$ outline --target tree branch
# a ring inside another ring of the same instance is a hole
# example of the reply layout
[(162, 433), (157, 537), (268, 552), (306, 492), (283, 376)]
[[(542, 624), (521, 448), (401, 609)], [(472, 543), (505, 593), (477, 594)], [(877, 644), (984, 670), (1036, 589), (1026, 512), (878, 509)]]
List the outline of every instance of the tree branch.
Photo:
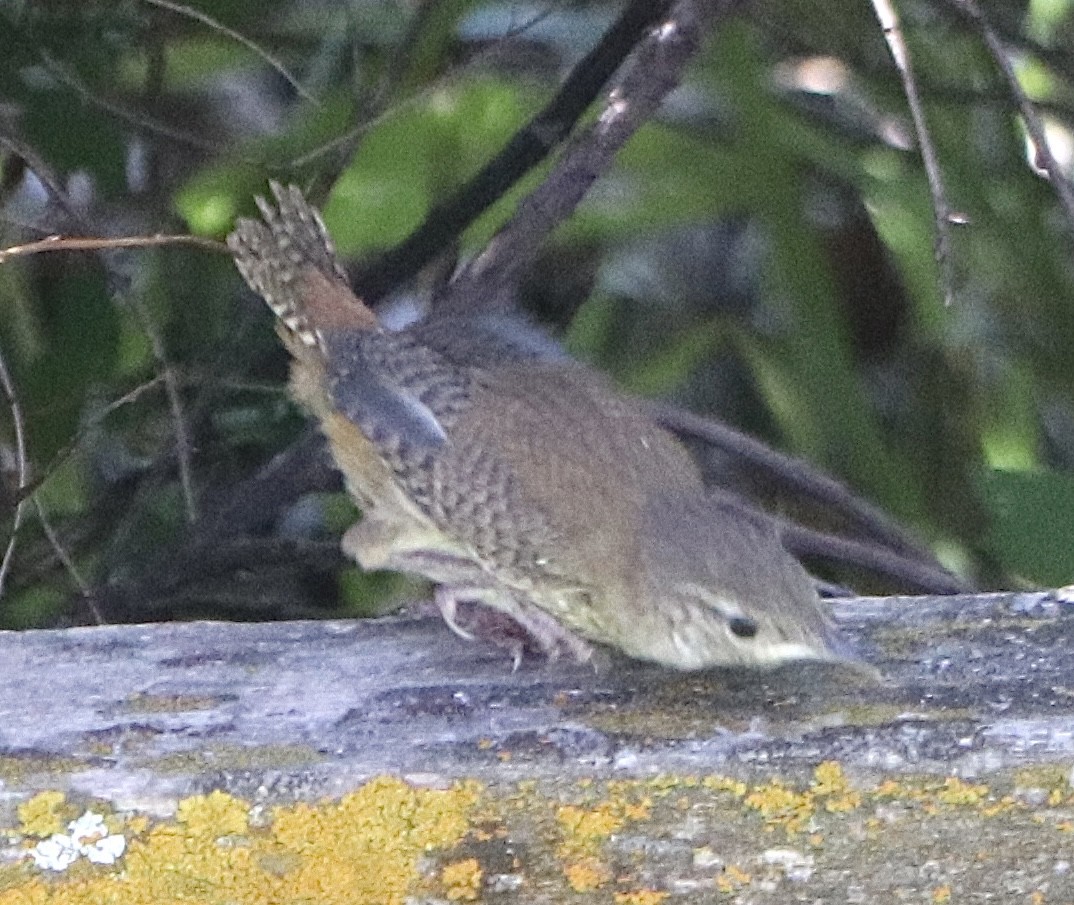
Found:
[(449, 199), (431, 209), (425, 220), (407, 239), (386, 253), (355, 280), (356, 291), (371, 303), (414, 275), (496, 202), (524, 175), (543, 160), (569, 133), (612, 75), (647, 32), (668, 9), (671, 0), (630, 0), (620, 17), (599, 42), (575, 67), (550, 102), (514, 136), (502, 150)]

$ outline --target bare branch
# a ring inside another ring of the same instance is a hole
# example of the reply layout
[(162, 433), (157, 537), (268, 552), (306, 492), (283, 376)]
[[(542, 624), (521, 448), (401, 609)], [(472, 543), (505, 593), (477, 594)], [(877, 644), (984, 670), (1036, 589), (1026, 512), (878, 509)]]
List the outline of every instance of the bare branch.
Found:
[(2, 597), (4, 586), (12, 565), (26, 500), (22, 496), (22, 490), (27, 485), (29, 477), (29, 467), (27, 455), (24, 420), (20, 403), (4, 356), (0, 352), (0, 387), (3, 391), (11, 414), (15, 444), (16, 462), (19, 496), (15, 504), (10, 537), (0, 564), (0, 597)]
[(474, 261), (455, 278), (446, 304), (463, 304), (480, 289), (482, 297), (490, 297), (500, 288), (510, 285), (534, 255), (542, 240), (572, 213), (594, 182), (609, 169), (617, 153), (638, 128), (648, 122), (667, 95), (679, 84), (685, 66), (697, 50), (706, 25), (733, 6), (733, 2), (699, 2), (680, 0), (663, 21), (651, 30), (637, 48), (629, 66), (611, 87), (602, 116), (571, 143), (544, 182), (520, 204), (515, 214)]
[(135, 401), (147, 392), (163, 382), (162, 374), (157, 376), (141, 384), (117, 399), (111, 401), (83, 425), (70, 442), (56, 453), (42, 473), (25, 487), (20, 498), (24, 499), (33, 496), (50, 475), (68, 459), (90, 432), (103, 422), (106, 417), (115, 411)]
[(197, 505), (193, 487), (191, 462), (192, 444), (182, 403), (178, 379), (168, 358), (163, 339), (142, 298), (134, 294), (131, 303), (141, 322), (164, 382), (165, 391), (172, 417), (180, 482), (188, 521), (192, 524), (197, 521)]
[(40, 51), (42, 62), (50, 74), (63, 84), (75, 91), (84, 101), (115, 116), (120, 119), (148, 132), (156, 134), (175, 142), (218, 155), (228, 154), (234, 157), (234, 152), (219, 143), (209, 141), (195, 134), (175, 128), (170, 125), (103, 98), (97, 93), (91, 90), (77, 77), (46, 51)]
[(32, 242), (0, 249), (0, 266), (11, 258), (52, 251), (97, 251), (114, 249), (159, 247), (175, 245), (187, 245), (214, 251), (228, 253), (227, 247), (221, 242), (208, 238), (193, 235), (179, 234), (157, 234), (149, 236), (135, 236), (104, 238), (86, 238), (52, 235)]
[[(339, 161), (348, 161), (355, 152), (360, 141), (366, 134), (390, 116), (395, 116), (444, 90), (468, 72), (477, 68), (496, 54), (497, 45), (476, 54), (462, 65), (451, 69), (443, 75), (409, 96), (396, 99), (389, 110), (383, 105), (391, 96), (390, 86), (393, 78), (398, 78), (399, 73), (394, 69), (386, 75), (359, 122), (342, 133), (293, 158), (284, 165), (284, 169), (297, 169), (310, 165), (326, 155), (334, 154)], [(508, 30), (500, 40), (504, 41), (531, 28), (551, 15), (551, 9), (537, 13), (516, 27)], [(399, 50), (397, 59), (404, 60), (408, 51), (404, 47)], [(413, 30), (407, 40), (412, 40), (414, 36)]]
[[(160, 368), (174, 424), (180, 478), (188, 520), (192, 522), (196, 521), (197, 511), (191, 474), (191, 443), (175, 373), (168, 360), (163, 340), (142, 300), (134, 297), (132, 303), (150, 343), (156, 361)], [(55, 250), (100, 250), (185, 244), (217, 250), (227, 250), (221, 243), (193, 236), (156, 234), (148, 237), (124, 237), (112, 239), (74, 239), (54, 236), (35, 242), (0, 250), (0, 265), (13, 257)]]
[(872, 0), (873, 7), (901, 80), (913, 122), (931, 194), (936, 232), (934, 248), (935, 257), (939, 269), (945, 305), (951, 304), (954, 296), (954, 278), (951, 251), (950, 224), (964, 222), (964, 217), (952, 211), (948, 202), (937, 155), (931, 139), (923, 107), (910, 61), (909, 53), (892, 0)]
[(472, 179), (450, 198), (430, 211), (425, 221), (404, 241), (386, 253), (355, 282), (360, 295), (372, 302), (415, 274), (497, 201), (525, 174), (542, 161), (571, 131), (607, 81), (652, 26), (660, 20), (670, 5), (670, 0), (631, 0), (617, 21), (599, 42), (573, 70), (554, 97), (527, 125), (517, 132), (502, 150)]
[(302, 85), (277, 58), (250, 39), (201, 11), (169, 0), (141, 0), (147, 4), (170, 11), (197, 21), (221, 33), (242, 45), (259, 57), (273, 69), (305, 100), (320, 107), (320, 103), (315, 96), (306, 89)]
[[(191, 474), (191, 441), (180, 397), (177, 377), (168, 359), (162, 338), (142, 300), (135, 297), (132, 303), (148, 339), (163, 380), (174, 424), (179, 472), (188, 519), (192, 524), (197, 518), (197, 510)], [(222, 244), (189, 236), (129, 237), (125, 239), (66, 239), (56, 236), (33, 243), (0, 250), (0, 265), (13, 256), (63, 249), (98, 250), (120, 247), (143, 247), (171, 244), (193, 244), (214, 249), (223, 248)]]
[(1009, 54), (975, 0), (948, 0), (972, 19), (978, 28), (991, 56), (1004, 77), (1011, 95), (1014, 99), (1025, 127), (1034, 145), (1037, 165), (1046, 172), (1063, 208), (1070, 229), (1074, 232), (1074, 189), (1052, 152), (1044, 126), (1034, 104), (1024, 92), (1012, 65)]
[[(44, 188), (53, 202), (58, 205), (72, 222), (77, 222), (81, 216), (72, 203), (60, 180), (49, 165), (32, 148), (13, 136), (0, 133), (0, 145), (6, 147), (25, 162), (33, 172)], [(3, 255), (0, 251), (0, 263), (3, 263)]]
[(37, 513), (39, 523), (45, 536), (60, 562), (68, 573), (78, 589), (85, 604), (88, 608), (97, 625), (104, 625), (104, 620), (92, 596), (90, 587), (75, 564), (73, 559), (61, 543), (38, 496), (34, 495), (33, 500)]
[[(177, 377), (168, 359), (162, 338), (148, 310), (141, 299), (133, 298), (132, 305), (150, 342), (154, 357), (160, 369), (173, 421), (179, 474), (188, 521), (192, 523), (197, 520), (197, 508), (193, 486), (191, 460), (191, 440), (180, 396)], [(189, 235), (156, 234), (152, 236), (102, 238), (73, 238), (54, 235), (41, 240), (0, 250), (0, 265), (15, 257), (50, 251), (102, 251), (120, 249), (188, 245), (215, 251), (228, 251), (223, 244), (210, 239)], [(63, 200), (65, 195), (57, 185), (54, 190)]]

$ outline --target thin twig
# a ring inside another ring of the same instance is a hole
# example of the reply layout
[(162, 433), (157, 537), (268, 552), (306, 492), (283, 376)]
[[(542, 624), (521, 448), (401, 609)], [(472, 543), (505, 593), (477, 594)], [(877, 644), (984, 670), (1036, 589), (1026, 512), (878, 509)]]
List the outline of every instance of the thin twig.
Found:
[(927, 122), (910, 61), (909, 51), (902, 32), (898, 16), (891, 0), (872, 0), (872, 4), (902, 83), (904, 92), (914, 125), (931, 195), (936, 232), (934, 247), (935, 258), (939, 269), (945, 305), (950, 305), (954, 297), (954, 276), (951, 247), (950, 224), (965, 222), (965, 217), (952, 211), (948, 202), (938, 159), (928, 128)]
[(1074, 233), (1074, 188), (1052, 152), (1044, 126), (1033, 103), (1024, 92), (1012, 65), (1008, 53), (975, 0), (954, 0), (971, 18), (976, 24), (993, 60), (1002, 73), (1012, 97), (1014, 98), (1024, 125), (1033, 143), (1037, 165), (1046, 172), (1051, 183), (1058, 196), (1069, 226)]
[(225, 244), (209, 238), (184, 234), (158, 234), (148, 236), (132, 236), (104, 238), (72, 237), (53, 235), (31, 242), (0, 249), (0, 264), (4, 264), (11, 258), (52, 251), (95, 251), (130, 248), (142, 248), (178, 245), (187, 245), (218, 252), (229, 253)]
[(223, 24), (205, 13), (187, 6), (165, 0), (142, 0), (147, 4), (164, 9), (197, 21), (221, 33), (242, 45), (259, 57), (273, 69), (305, 100), (320, 107), (318, 99), (301, 84), (276, 57), (242, 34)]
[[(197, 519), (197, 508), (192, 479), (191, 454), (192, 444), (180, 396), (177, 377), (168, 359), (163, 340), (142, 298), (136, 295), (132, 299), (132, 307), (140, 320), (161, 373), (172, 418), (176, 441), (176, 451), (180, 481), (188, 521), (193, 524)], [(157, 234), (149, 237), (85, 238), (65, 238), (57, 236), (0, 251), (0, 264), (15, 256), (55, 250), (84, 250), (103, 251), (125, 248), (149, 247), (179, 244), (226, 251), (224, 244), (200, 237)], [(62, 202), (65, 210), (73, 212), (80, 227), (88, 230), (88, 223), (67, 198), (61, 187), (56, 183), (49, 187)], [(110, 272), (107, 256), (102, 255), (103, 266)], [(22, 507), (26, 498), (20, 498), (18, 505)], [(118, 293), (113, 289), (113, 302)], [(24, 488), (20, 483), (20, 494)]]
[(360, 122), (346, 131), (283, 163), (280, 168), (287, 170), (301, 169), (317, 161), (322, 157), (335, 151), (341, 159), (348, 160), (356, 150), (359, 139), (391, 118), (396, 117), (448, 88), (472, 67), (472, 62), (456, 71), (448, 74), (388, 108), (376, 109)]
[(141, 296), (132, 295), (132, 305), (142, 323), (142, 328), (149, 340), (152, 351), (164, 382), (165, 393), (173, 421), (179, 476), (188, 522), (192, 524), (198, 520), (197, 505), (193, 487), (191, 458), (192, 444), (180, 395), (179, 383), (176, 374), (168, 358), (162, 337)]
[[(110, 402), (98, 411), (82, 426), (71, 440), (55, 454), (40, 475), (29, 482), (20, 495), (20, 499), (30, 498), (53, 473), (68, 460), (92, 431), (102, 424), (107, 417), (119, 409), (138, 400), (141, 396), (163, 384), (164, 376), (159, 374)], [(215, 387), (238, 392), (248, 392), (278, 397), (286, 391), (277, 384), (260, 383), (225, 379), (212, 381)], [(177, 378), (181, 384), (195, 386), (205, 383), (207, 379), (177, 374)]]
[(79, 591), (84, 602), (94, 619), (97, 625), (104, 625), (104, 620), (93, 598), (90, 586), (86, 581), (70, 555), (61, 543), (39, 498), (36, 494), (32, 498), (36, 509), (39, 523), (45, 536), (60, 562), (66, 570)]
[(11, 414), (16, 450), (16, 462), (19, 497), (16, 501), (12, 518), (11, 534), (0, 565), (0, 597), (2, 597), (4, 586), (12, 565), (25, 504), (21, 494), (28, 481), (29, 468), (27, 454), (24, 420), (20, 403), (4, 356), (0, 352), (0, 383)]
[(0, 134), (0, 143), (24, 161), (42, 185), (52, 201), (59, 206), (72, 222), (78, 221), (81, 215), (71, 202), (59, 179), (48, 164), (30, 147), (18, 139), (6, 134)]
[[(147, 309), (140, 298), (134, 297), (131, 304), (140, 320), (161, 373), (174, 424), (179, 474), (188, 521), (192, 523), (197, 520), (197, 509), (193, 486), (190, 457), (192, 445), (180, 397), (178, 381), (167, 356), (163, 341)], [(13, 256), (56, 250), (100, 250), (133, 247), (148, 247), (175, 244), (190, 244), (215, 250), (226, 249), (221, 243), (193, 236), (173, 235), (157, 235), (148, 237), (125, 237), (114, 239), (67, 239), (57, 236), (0, 251), (0, 265)]]
[(34, 495), (40, 487), (60, 466), (64, 464), (79, 447), (88, 434), (101, 424), (105, 418), (120, 408), (135, 401), (145, 393), (161, 384), (163, 380), (162, 375), (158, 375), (106, 405), (78, 430), (73, 439), (57, 452), (38, 477), (28, 483), (19, 498), (25, 499)]
[(167, 124), (107, 100), (98, 93), (89, 88), (46, 51), (40, 50), (40, 57), (48, 72), (62, 83), (73, 90), (86, 102), (146, 131), (185, 145), (220, 156), (229, 155), (234, 157), (234, 149), (230, 149), (219, 143), (206, 140), (197, 135), (177, 129)]
[[(385, 102), (391, 95), (390, 89), (392, 73), (388, 73), (365, 114), (357, 125), (290, 160), (284, 165), (284, 169), (300, 169), (335, 151), (339, 159), (349, 161), (362, 137), (389, 117), (397, 116), (402, 112), (440, 93), (494, 56), (502, 43), (524, 33), (550, 16), (553, 10), (547, 9), (537, 13), (518, 25), (509, 29), (497, 40), (496, 44), (480, 51), (460, 66), (451, 69), (421, 89), (404, 98), (398, 100), (389, 108), (385, 107)], [(407, 52), (404, 45), (395, 56), (401, 61), (405, 60)]]

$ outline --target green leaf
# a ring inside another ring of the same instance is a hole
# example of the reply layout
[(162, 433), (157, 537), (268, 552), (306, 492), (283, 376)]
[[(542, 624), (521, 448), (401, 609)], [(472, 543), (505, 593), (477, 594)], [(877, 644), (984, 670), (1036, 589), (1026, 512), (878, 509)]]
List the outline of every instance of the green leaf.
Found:
[(340, 252), (345, 256), (401, 241), (422, 219), (430, 202), (425, 156), (434, 138), (426, 120), (416, 115), (393, 119), (367, 136), (363, 142), (354, 161), (337, 182), (324, 209), (324, 216)]
[(399, 242), (418, 226), (432, 204), (469, 178), (501, 147), (522, 122), (526, 111), (518, 88), (489, 78), (440, 88), (400, 109), (367, 134), (351, 164), (338, 180), (323, 214), (341, 253), (348, 255)]
[(319, 107), (306, 109), (291, 123), (288, 131), (278, 135), (260, 138), (239, 149), (234, 157), (221, 157), (191, 178), (174, 195), (174, 207), (195, 234), (221, 236), (232, 228), (235, 216), (242, 211), (254, 211), (252, 200), (255, 194), (266, 194), (266, 173), (284, 182), (298, 180), (292, 173), (294, 160), (336, 138), (348, 128), (347, 99), (341, 92), (332, 97), (324, 99)]
[(668, 343), (635, 368), (624, 382), (624, 388), (633, 393), (644, 396), (659, 396), (669, 393), (684, 381), (723, 341), (725, 335), (718, 318), (704, 324), (693, 325), (680, 332)]
[(37, 358), (22, 379), (23, 402), (27, 409), (30, 438), (36, 457), (48, 459), (65, 445), (76, 431), (84, 402), (95, 385), (108, 379), (116, 365), (119, 333), (119, 315), (107, 290), (103, 271), (92, 263), (71, 259), (41, 290), (40, 318), (44, 326), (42, 333), (44, 354)]
[(982, 474), (980, 480), (981, 493), (992, 520), (986, 539), (992, 552), (1009, 572), (1049, 586), (1059, 586), (1074, 582), (1074, 476), (1048, 471), (1021, 472), (990, 470)]

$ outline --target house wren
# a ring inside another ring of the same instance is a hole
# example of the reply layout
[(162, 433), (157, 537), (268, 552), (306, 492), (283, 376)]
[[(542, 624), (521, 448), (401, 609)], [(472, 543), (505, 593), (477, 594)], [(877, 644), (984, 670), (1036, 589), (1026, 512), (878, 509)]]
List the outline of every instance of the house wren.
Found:
[(456, 603), (482, 604), (510, 617), (545, 651), (586, 658), (592, 641), (635, 657), (686, 670), (721, 665), (776, 665), (796, 658), (835, 661), (846, 659), (807, 574), (783, 548), (773, 528), (727, 501), (707, 497), (697, 466), (675, 438), (655, 424), (637, 401), (621, 395), (601, 376), (571, 359), (520, 317), (489, 313), (439, 314), (392, 332), (349, 289), (321, 219), (297, 189), (272, 184), (276, 207), (258, 198), (263, 221), (242, 219), (227, 240), (242, 276), (279, 317), (278, 332), (293, 357), (291, 388), (294, 397), (317, 417), (363, 518), (343, 538), (343, 549), (365, 569), (389, 569), (420, 574), (437, 583), (436, 600), (447, 623), (457, 630)]

